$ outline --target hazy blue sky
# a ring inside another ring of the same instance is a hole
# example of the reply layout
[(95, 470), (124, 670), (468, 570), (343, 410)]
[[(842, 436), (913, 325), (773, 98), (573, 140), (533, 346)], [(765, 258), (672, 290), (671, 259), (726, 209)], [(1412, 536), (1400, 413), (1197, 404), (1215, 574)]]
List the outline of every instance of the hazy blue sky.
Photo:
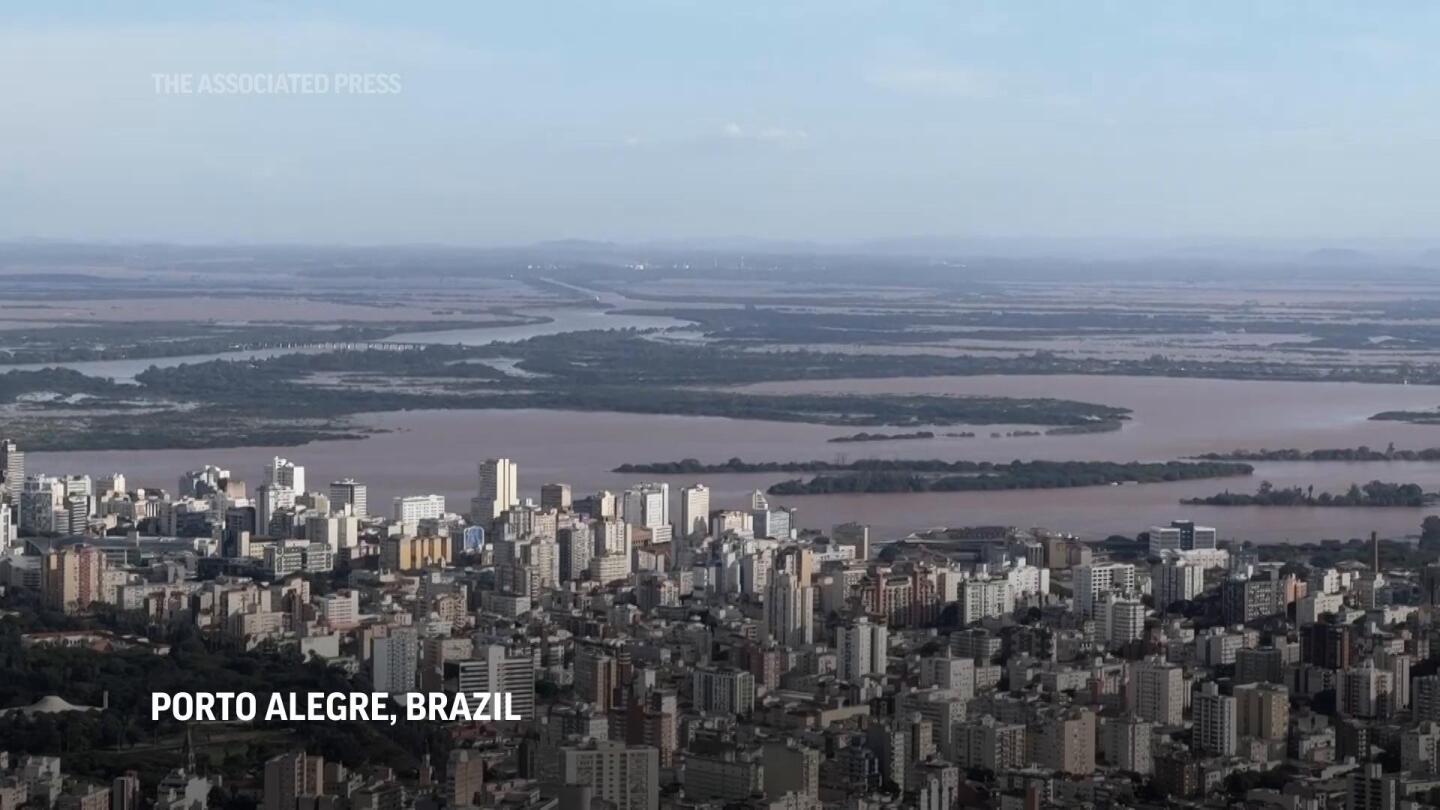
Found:
[[(97, 3), (8, 3), (0, 13), (0, 236), (205, 241), (512, 243), (566, 237), (626, 239), (734, 236), (829, 240), (900, 236), (1293, 237), (1431, 237), (1440, 218), (1440, 4), (1428, 2), (1058, 2), (694, 0), (435, 2), (345, 0)], [(399, 73), (399, 95), (157, 95), (152, 73)]]

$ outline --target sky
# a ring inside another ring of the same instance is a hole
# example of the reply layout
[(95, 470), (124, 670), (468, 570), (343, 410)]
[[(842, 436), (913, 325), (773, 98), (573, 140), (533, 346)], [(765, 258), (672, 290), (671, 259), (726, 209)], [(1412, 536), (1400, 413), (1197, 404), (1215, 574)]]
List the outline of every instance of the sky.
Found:
[[(519, 244), (556, 238), (632, 241), (739, 237), (827, 242), (916, 237), (1180, 239), (1428, 239), (1440, 217), (1440, 87), (1440, 3), (1268, 2), (872, 0), (380, 1), (76, 2), (0, 6), (0, 239), (210, 242)], [(194, 92), (203, 77), (380, 75), (394, 92), (252, 93)]]

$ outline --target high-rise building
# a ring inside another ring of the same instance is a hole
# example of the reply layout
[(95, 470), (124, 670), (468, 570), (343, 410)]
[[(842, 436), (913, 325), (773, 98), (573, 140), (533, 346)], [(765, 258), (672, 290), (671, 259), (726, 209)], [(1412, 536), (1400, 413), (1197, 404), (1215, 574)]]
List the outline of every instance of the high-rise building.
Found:
[(414, 536), (412, 537), (387, 537), (380, 544), (382, 566), (387, 570), (396, 571), (412, 571), (434, 566), (444, 567), (450, 563), (453, 546), (448, 537), (428, 536)]
[(1274, 646), (1251, 649), (1245, 647), (1235, 652), (1235, 675), (1233, 680), (1234, 684), (1242, 684), (1262, 682), (1275, 683), (1285, 683), (1286, 666), (1297, 662), (1299, 657), (1299, 644), (1294, 642), (1279, 641), (1280, 646)]
[(936, 687), (954, 692), (967, 701), (975, 696), (975, 669), (974, 660), (970, 658), (945, 656), (924, 656), (920, 660), (919, 684), (921, 688)]
[(267, 483), (256, 488), (256, 518), (260, 533), (267, 536), (271, 534), (270, 526), (277, 513), (282, 510), (294, 508), (296, 491), (280, 484)]
[[(837, 675), (843, 681), (856, 684), (868, 676), (884, 676), (888, 665), (888, 628), (884, 625), (870, 622), (867, 617), (862, 616), (836, 629)], [(973, 661), (971, 686), (973, 691)]]
[(366, 485), (351, 478), (346, 478), (341, 480), (332, 482), (329, 487), (330, 508), (332, 512), (351, 514), (363, 519), (368, 516), (368, 497)]
[(1006, 770), (1024, 767), (1026, 760), (1026, 727), (1020, 724), (1002, 722), (991, 716), (986, 715), (977, 719), (960, 724), (955, 733), (956, 762), (966, 768), (981, 768), (996, 773)]
[(619, 666), (615, 657), (611, 655), (600, 645), (580, 645), (576, 651), (574, 667), (575, 690), (578, 697), (594, 706), (597, 712), (608, 713), (615, 704), (615, 691), (619, 683)]
[(782, 796), (788, 793), (817, 799), (819, 790), (819, 774), (824, 757), (821, 751), (800, 743), (792, 738), (779, 740), (770, 740), (763, 745), (764, 772), (763, 776), (764, 790), (767, 795)]
[(1351, 627), (1347, 624), (1325, 621), (1303, 626), (1300, 631), (1301, 657), (1304, 662), (1326, 669), (1339, 670), (1349, 669), (1351, 660)]
[(208, 497), (227, 488), (227, 484), (230, 480), (230, 471), (212, 465), (208, 465), (199, 469), (188, 471), (181, 475), (178, 482), (178, 497)]
[(1188, 561), (1176, 555), (1164, 555), (1161, 560), (1151, 568), (1152, 593), (1155, 608), (1162, 613), (1167, 612), (1174, 603), (1193, 600), (1204, 592), (1205, 574), (1203, 566)]
[(1235, 686), (1234, 693), (1237, 715), (1238, 735), (1269, 741), (1284, 740), (1288, 732), (1289, 714), (1289, 692), (1284, 686), (1267, 682)]
[(405, 693), (416, 689), (419, 665), (419, 641), (417, 629), (409, 627), (391, 627), (387, 636), (374, 639), (372, 646), (372, 681), (377, 691), (393, 694)]
[(755, 698), (755, 683), (753, 674), (745, 670), (708, 668), (697, 668), (692, 675), (692, 701), (699, 711), (720, 714), (748, 715), (753, 711)]
[(607, 490), (603, 490), (591, 497), (591, 518), (595, 520), (613, 520), (619, 518), (619, 508), (615, 494)]
[(304, 493), (306, 489), (305, 468), (281, 457), (275, 456), (265, 471), (264, 482), (268, 484), (281, 486), (298, 493)]
[(1213, 527), (1199, 526), (1192, 521), (1175, 520), (1168, 527), (1152, 526), (1149, 530), (1149, 557), (1158, 558), (1168, 551), (1212, 550), (1217, 548), (1217, 533)]
[(709, 528), (710, 490), (705, 485), (697, 483), (681, 489), (680, 536), (686, 538), (694, 538), (706, 536)]
[(1119, 718), (1104, 718), (1100, 726), (1101, 754), (1107, 764), (1114, 768), (1141, 774), (1150, 774), (1153, 770), (1151, 753), (1152, 723), (1131, 715)]
[(1203, 684), (1200, 689), (1192, 698), (1193, 727), (1192, 732), (1192, 748), (1199, 752), (1224, 756), (1230, 756), (1236, 754), (1238, 731), (1236, 701), (1234, 697), (1220, 694), (1217, 683), (1208, 682)]
[(1345, 806), (1348, 810), (1394, 810), (1401, 806), (1402, 788), (1400, 774), (1383, 774), (1383, 766), (1377, 762), (1367, 762), (1351, 772), (1349, 778), (1349, 794)]
[(1395, 710), (1395, 687), (1393, 674), (1389, 670), (1376, 667), (1374, 662), (1366, 660), (1361, 664), (1338, 673), (1338, 683), (1336, 688), (1337, 706), (1339, 713), (1344, 716), (1370, 719), (1389, 717)]
[(69, 515), (65, 510), (66, 486), (62, 479), (45, 475), (31, 475), (24, 480), (19, 502), (19, 531), (26, 534), (45, 534), (68, 533)]
[(477, 806), (477, 796), (484, 791), (484, 761), (477, 751), (457, 748), (451, 751), (447, 763), (445, 789), (446, 806), (452, 810), (456, 808)]
[(572, 494), (570, 485), (563, 483), (547, 483), (541, 486), (540, 495), (540, 509), (545, 510), (555, 510), (561, 512), (569, 511), (572, 507)]
[(250, 539), (257, 535), (257, 509), (253, 506), (232, 506), (226, 510), (223, 523), (221, 552), (223, 556), (234, 558), (248, 556), (248, 544)]
[(616, 810), (659, 810), (659, 773), (658, 750), (650, 746), (627, 746), (621, 743), (609, 741), (590, 741), (581, 746), (564, 746), (559, 749), (561, 783), (568, 785), (587, 785), (593, 788), (595, 798), (603, 801)]
[(1074, 775), (1088, 776), (1095, 771), (1095, 713), (1083, 708), (1071, 708), (1041, 720), (1040, 727), (1041, 731), (1036, 751), (1039, 764), (1048, 769)]
[(446, 661), (444, 665), (446, 690), (454, 692), (504, 692), (509, 694), (510, 710), (528, 722), (535, 717), (535, 657), (527, 650), (513, 650), (498, 644), (478, 645), (473, 658), (455, 661)]
[(814, 622), (813, 610), (814, 590), (799, 574), (784, 571), (771, 575), (765, 598), (766, 624), (770, 637), (784, 646), (794, 648), (802, 647), (813, 642)]
[(957, 755), (957, 728), (966, 715), (966, 702), (955, 692), (936, 688), (912, 689), (897, 694), (895, 714), (901, 717), (917, 713), (930, 722), (937, 748), (944, 758), (953, 760)]
[(1094, 615), (1094, 607), (1100, 595), (1108, 591), (1133, 592), (1135, 585), (1135, 569), (1133, 565), (1121, 563), (1085, 564), (1076, 568), (1074, 576), (1074, 595), (1077, 611), (1082, 615), (1088, 617)]
[(69, 614), (87, 611), (93, 603), (110, 601), (107, 597), (103, 585), (107, 562), (104, 553), (96, 547), (83, 545), (69, 545), (54, 548), (46, 552), (42, 558), (41, 579), (41, 596), (47, 607)]
[(444, 496), (436, 494), (394, 497), (392, 503), (392, 520), (400, 524), (412, 534), (421, 520), (435, 520), (445, 517), (446, 503)]
[(1137, 717), (1163, 726), (1176, 727), (1182, 725), (1185, 700), (1183, 671), (1180, 666), (1156, 658), (1152, 658), (1132, 664), (1130, 676), (1131, 702)]
[(581, 579), (588, 570), (595, 551), (595, 544), (590, 525), (583, 523), (578, 523), (557, 530), (557, 541), (559, 561), (559, 578), (563, 583)]
[(722, 538), (730, 534), (751, 540), (754, 536), (753, 518), (751, 513), (733, 510), (722, 510), (711, 513), (710, 534), (716, 538)]
[(1236, 577), (1228, 579), (1221, 586), (1221, 616), (1227, 624), (1243, 624), (1270, 616), (1283, 615), (1286, 611), (1284, 580), (1273, 576), (1265, 575), (1245, 579)]
[(23, 489), (26, 476), (25, 471), (25, 455), (14, 441), (9, 439), (0, 440), (0, 481), (11, 502), (18, 503)]
[(590, 524), (592, 539), (594, 543), (593, 556), (617, 555), (625, 557), (628, 563), (632, 550), (630, 534), (628, 524), (614, 519), (597, 519)]
[(1411, 695), (1413, 719), (1417, 722), (1440, 722), (1440, 675), (1414, 676), (1411, 681)]
[(0, 555), (8, 550), (18, 539), (18, 527), (12, 515), (12, 510), (9, 504), (0, 499)]
[(624, 492), (621, 506), (624, 521), (634, 526), (641, 526), (653, 529), (670, 526), (669, 501), (669, 484), (662, 482), (647, 482), (635, 485)]
[(1141, 638), (1144, 631), (1146, 609), (1137, 597), (1129, 596), (1119, 596), (1113, 591), (1101, 595), (1094, 609), (1100, 634), (1108, 644), (1118, 646)]
[(868, 560), (870, 555), (870, 531), (869, 526), (855, 522), (835, 525), (832, 530), (832, 538), (837, 544), (851, 547), (855, 549), (854, 559), (863, 562)]
[(752, 515), (753, 519), (753, 530), (756, 537), (769, 538), (785, 541), (791, 538), (794, 521), (793, 510), (778, 508), (753, 511)]
[(1440, 773), (1440, 724), (1433, 721), (1426, 721), (1404, 732), (1401, 737), (1401, 770), (1412, 775), (1424, 777), (1432, 777)]
[(478, 494), (472, 501), (471, 517), (473, 522), (487, 526), (506, 510), (519, 505), (518, 490), (518, 465), (507, 458), (483, 460), (478, 467)]
[(57, 515), (57, 532), (64, 534), (76, 535), (88, 533), (91, 498), (81, 495), (66, 495), (62, 513)]
[(324, 792), (324, 759), (318, 756), (309, 756), (302, 752), (280, 754), (266, 761), (264, 769), (262, 810), (296, 810), (298, 799), (303, 796), (321, 796)]

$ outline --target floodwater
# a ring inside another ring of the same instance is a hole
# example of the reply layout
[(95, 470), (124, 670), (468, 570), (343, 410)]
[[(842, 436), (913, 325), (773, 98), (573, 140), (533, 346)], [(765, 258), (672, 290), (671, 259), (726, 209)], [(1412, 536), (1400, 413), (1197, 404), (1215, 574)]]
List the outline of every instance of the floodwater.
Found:
[[(984, 377), (819, 381), (751, 386), (746, 390), (946, 393), (1065, 398), (1131, 407), (1133, 419), (1119, 432), (1071, 436), (991, 437), (1005, 426), (975, 426), (976, 437), (833, 445), (826, 439), (853, 432), (846, 428), (714, 418), (549, 411), (422, 411), (373, 415), (360, 421), (388, 432), (358, 441), (319, 442), (297, 448), (53, 453), (32, 454), (31, 469), (54, 473), (126, 473), (131, 484), (173, 488), (180, 472), (209, 462), (226, 467), (255, 486), (265, 459), (277, 452), (307, 466), (315, 485), (350, 475), (370, 485), (370, 502), (378, 512), (396, 495), (439, 493), (447, 497), (451, 511), (464, 511), (475, 489), (477, 460), (498, 455), (518, 460), (523, 495), (537, 497), (541, 483), (570, 482), (577, 497), (603, 488), (614, 490), (653, 477), (609, 472), (620, 463), (696, 458), (705, 461), (916, 457), (1005, 461), (1016, 459), (1159, 461), (1210, 451), (1292, 447), (1307, 449), (1394, 444), (1401, 449), (1440, 446), (1440, 427), (1368, 421), (1381, 410), (1430, 408), (1440, 404), (1440, 390), (1416, 386), (1079, 376)], [(809, 496), (778, 499), (798, 509), (800, 525), (821, 528), (852, 519), (871, 524), (881, 540), (928, 527), (991, 524), (1042, 526), (1095, 539), (1113, 533), (1134, 535), (1152, 524), (1182, 517), (1217, 526), (1222, 537), (1271, 542), (1360, 537), (1375, 529), (1387, 537), (1416, 534), (1427, 508), (1330, 508), (1182, 507), (1177, 500), (1229, 490), (1250, 492), (1264, 479), (1282, 487), (1314, 485), (1317, 491), (1337, 491), (1372, 480), (1421, 483), (1427, 490), (1440, 490), (1440, 463), (1261, 463), (1252, 477), (1141, 485), (1001, 492)], [(750, 491), (794, 475), (699, 475), (712, 490), (712, 508), (742, 508)], [(675, 492), (692, 477), (667, 477)]]
[(398, 334), (385, 338), (380, 342), (394, 342), (481, 345), (497, 342), (514, 342), (540, 336), (587, 330), (646, 329), (693, 326), (691, 322), (665, 316), (626, 314), (599, 309), (568, 308), (526, 310), (525, 314), (551, 318), (550, 322), (488, 328), (471, 328)]

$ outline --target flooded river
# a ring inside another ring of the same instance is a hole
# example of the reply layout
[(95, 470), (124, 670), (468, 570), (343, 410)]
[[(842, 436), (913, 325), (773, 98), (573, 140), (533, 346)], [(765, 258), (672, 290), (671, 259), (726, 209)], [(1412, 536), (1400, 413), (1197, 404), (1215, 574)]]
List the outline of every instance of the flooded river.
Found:
[[(549, 411), (423, 411), (374, 415), (360, 420), (385, 432), (361, 441), (320, 442), (296, 448), (33, 454), (31, 469), (55, 473), (123, 471), (134, 484), (173, 488), (180, 472), (209, 462), (228, 467), (254, 487), (268, 456), (279, 452), (307, 466), (314, 483), (350, 475), (369, 484), (373, 509), (387, 508), (391, 496), (435, 492), (448, 496), (451, 510), (464, 510), (475, 489), (475, 462), (489, 456), (509, 456), (519, 461), (522, 493), (534, 498), (545, 481), (568, 481), (578, 496), (604, 488), (616, 491), (644, 477), (608, 472), (620, 463), (698, 458), (703, 461), (918, 457), (1004, 461), (1016, 459), (1159, 461), (1212, 451), (1291, 447), (1307, 449), (1357, 446), (1415, 448), (1440, 446), (1440, 427), (1368, 421), (1378, 410), (1431, 408), (1440, 403), (1440, 389), (1344, 383), (1300, 383), (1082, 376), (1018, 377), (1003, 376), (806, 382), (752, 386), (746, 390), (782, 391), (909, 392), (1067, 398), (1129, 407), (1134, 416), (1120, 432), (1071, 436), (991, 437), (1006, 427), (975, 427), (976, 437), (834, 445), (826, 440), (850, 432), (844, 428), (712, 418)], [(1222, 536), (1269, 542), (1362, 536), (1375, 529), (1390, 537), (1416, 533), (1427, 509), (1182, 507), (1177, 500), (1225, 490), (1251, 491), (1262, 481), (1334, 491), (1375, 479), (1419, 484), (1440, 491), (1440, 464), (1394, 463), (1261, 463), (1253, 477), (1142, 485), (1005, 492), (811, 496), (782, 499), (798, 510), (802, 526), (824, 527), (850, 519), (870, 523), (882, 538), (939, 525), (1006, 524), (1049, 527), (1093, 538), (1115, 533), (1132, 535), (1152, 524), (1183, 516), (1219, 527)], [(750, 491), (791, 475), (701, 475), (712, 490), (713, 507), (740, 507)], [(672, 488), (691, 482), (671, 477)]]

